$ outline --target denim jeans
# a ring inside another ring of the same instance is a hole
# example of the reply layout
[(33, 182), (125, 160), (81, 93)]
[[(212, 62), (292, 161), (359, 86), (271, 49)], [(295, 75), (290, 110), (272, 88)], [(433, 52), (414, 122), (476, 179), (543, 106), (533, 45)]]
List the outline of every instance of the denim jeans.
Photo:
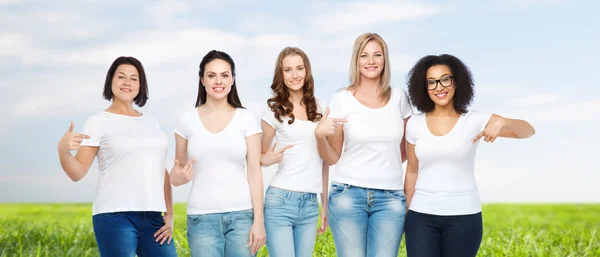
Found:
[(187, 223), (188, 229), (187, 234), (192, 257), (248, 257), (253, 256), (251, 252), (251, 246), (248, 245), (249, 241), (249, 233), (254, 220), (254, 214), (252, 209), (221, 213), (203, 214), (187, 215)]
[(332, 182), (329, 196), (328, 219), (336, 248), (337, 256), (344, 257), (394, 257), (398, 255), (399, 247), (403, 231), (406, 208), (406, 200), (403, 190), (386, 190), (365, 188)]
[(267, 236), (267, 247), (270, 257), (311, 257), (313, 253), (316, 237), (319, 211), (317, 197), (317, 193), (299, 193), (273, 187), (267, 189), (265, 200), (265, 225)]
[(482, 217), (481, 212), (476, 214), (467, 215), (445, 216), (441, 216), (421, 213), (409, 210), (406, 220), (406, 237), (407, 255), (417, 257), (473, 257), (477, 254), (482, 238)]
[(155, 241), (154, 235), (164, 224), (161, 212), (115, 212), (98, 214), (93, 216), (93, 227), (96, 239), (101, 256), (112, 257), (133, 257), (137, 255), (139, 257), (153, 256), (162, 257), (177, 257), (175, 244), (172, 240), (169, 245), (166, 240), (162, 245)]

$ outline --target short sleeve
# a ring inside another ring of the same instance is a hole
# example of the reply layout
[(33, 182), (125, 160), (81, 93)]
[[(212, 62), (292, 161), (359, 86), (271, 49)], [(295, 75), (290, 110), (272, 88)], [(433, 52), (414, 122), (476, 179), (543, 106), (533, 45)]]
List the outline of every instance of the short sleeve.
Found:
[(262, 114), (262, 120), (264, 121), (272, 127), (272, 128), (277, 129), (277, 124), (281, 123), (275, 118), (274, 114), (271, 110), (270, 108), (265, 108)]
[(487, 125), (487, 124), (491, 118), (492, 114), (493, 113), (489, 113), (474, 111), (472, 111), (473, 121), (479, 127), (479, 131), (483, 131)]
[(81, 143), (79, 144), (82, 146), (92, 146), (96, 147), (100, 146), (100, 142), (103, 135), (102, 128), (100, 121), (97, 117), (93, 116), (90, 116), (87, 120), (85, 124), (81, 133), (90, 136), (90, 139), (83, 139)]
[[(328, 107), (330, 111), (328, 118), (343, 118), (347, 117), (342, 107), (344, 105), (343, 98), (344, 94), (348, 93), (346, 89), (343, 90), (335, 93), (332, 97), (330, 101), (330, 103)], [(323, 115), (325, 112), (324, 110)]]
[(412, 107), (409, 100), (408, 95), (405, 90), (401, 89), (397, 89), (400, 91), (400, 100), (399, 98), (400, 104), (399, 102), (401, 114), (403, 119), (405, 119), (411, 116), (413, 113)]
[(418, 136), (417, 132), (419, 131), (418, 127), (418, 123), (416, 115), (412, 115), (409, 119), (407, 123), (405, 135), (405, 137), (408, 143), (415, 145), (417, 140)]
[(244, 128), (245, 136), (247, 137), (256, 134), (262, 133), (262, 130), (260, 126), (260, 122), (257, 118), (252, 112), (245, 110), (243, 110), (245, 115), (244, 120)]
[(189, 112), (185, 112), (179, 116), (176, 121), (174, 128), (174, 133), (175, 133), (183, 138), (187, 140), (188, 139), (187, 126), (187, 121), (186, 117), (188, 113)]

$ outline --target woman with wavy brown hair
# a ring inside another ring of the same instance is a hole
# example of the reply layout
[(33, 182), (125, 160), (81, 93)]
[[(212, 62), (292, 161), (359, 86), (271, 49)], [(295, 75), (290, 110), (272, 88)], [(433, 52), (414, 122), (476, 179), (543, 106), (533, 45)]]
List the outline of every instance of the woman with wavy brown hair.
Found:
[[(262, 150), (261, 165), (268, 166), (278, 163), (278, 169), (267, 190), (265, 200), (265, 226), (267, 233), (267, 248), (270, 256), (285, 256), (307, 257), (312, 256), (316, 237), (315, 229), (317, 225), (319, 212), (317, 196), (320, 192), (323, 203), (322, 224), (317, 233), (323, 233), (327, 225), (326, 215), (327, 205), (328, 166), (323, 161), (318, 151), (314, 131), (321, 118), (324, 104), (314, 98), (314, 80), (312, 76), (310, 63), (306, 55), (300, 48), (286, 47), (280, 53), (276, 62), (272, 85), (273, 95), (267, 102), (269, 108), (265, 110), (262, 120)], [(274, 137), (277, 143), (272, 143)]]

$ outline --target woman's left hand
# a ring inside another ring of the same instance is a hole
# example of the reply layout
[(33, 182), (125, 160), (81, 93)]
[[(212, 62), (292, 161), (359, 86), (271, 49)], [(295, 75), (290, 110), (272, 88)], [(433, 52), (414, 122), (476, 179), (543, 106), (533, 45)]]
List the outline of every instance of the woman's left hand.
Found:
[(170, 243), (172, 239), (172, 235), (174, 224), (174, 218), (173, 214), (166, 213), (163, 217), (164, 226), (159, 229), (154, 235), (155, 239), (156, 237), (156, 242), (160, 241), (161, 246), (167, 239), (167, 244), (171, 244)]
[(251, 249), (253, 255), (260, 250), (260, 249), (266, 242), (266, 233), (264, 225), (255, 222), (251, 227), (249, 237), (249, 245)]

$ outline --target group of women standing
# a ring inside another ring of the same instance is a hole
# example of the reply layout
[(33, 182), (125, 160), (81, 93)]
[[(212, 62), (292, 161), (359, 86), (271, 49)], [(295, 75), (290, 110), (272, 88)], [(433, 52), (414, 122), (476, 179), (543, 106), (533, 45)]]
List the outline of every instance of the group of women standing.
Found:
[[(81, 133), (73, 133), (73, 123), (58, 144), (60, 162), (66, 174), (75, 182), (85, 176), (94, 159), (98, 158), (99, 176), (96, 197), (93, 206), (93, 226), (100, 253), (104, 256), (177, 256), (172, 242), (173, 218), (171, 187), (192, 182), (187, 209), (187, 237), (192, 256), (253, 256), (265, 243), (270, 256), (312, 256), (317, 234), (330, 227), (338, 256), (397, 256), (401, 239), (405, 234), (408, 256), (475, 256), (482, 239), (481, 207), (474, 176), (474, 160), (479, 138), (492, 143), (497, 137), (526, 138), (534, 134), (534, 128), (527, 122), (468, 110), (475, 92), (470, 70), (458, 59), (452, 55), (425, 56), (409, 72), (408, 91), (390, 86), (390, 62), (386, 42), (378, 34), (366, 33), (356, 38), (350, 66), (350, 85), (334, 93), (328, 104), (314, 96), (314, 81), (308, 56), (300, 49), (291, 46), (282, 50), (277, 59), (271, 88), (274, 93), (260, 121), (242, 105), (237, 92), (235, 63), (227, 53), (212, 50), (200, 62), (198, 94), (195, 108), (180, 114), (175, 125), (176, 154), (174, 164), (169, 173), (166, 168), (167, 138), (154, 118), (136, 110), (132, 104), (143, 107), (148, 98), (148, 85), (142, 64), (134, 57), (118, 57), (108, 70), (104, 87), (104, 98), (112, 102), (107, 109), (89, 117)], [(263, 199), (262, 166), (279, 165)], [(336, 168), (329, 188), (329, 167), (333, 164)], [(322, 209), (320, 214), (317, 194), (321, 194)], [(404, 182), (403, 161), (408, 161)], [(413, 106), (420, 112), (413, 115)], [(78, 150), (74, 157), (70, 150)]]

